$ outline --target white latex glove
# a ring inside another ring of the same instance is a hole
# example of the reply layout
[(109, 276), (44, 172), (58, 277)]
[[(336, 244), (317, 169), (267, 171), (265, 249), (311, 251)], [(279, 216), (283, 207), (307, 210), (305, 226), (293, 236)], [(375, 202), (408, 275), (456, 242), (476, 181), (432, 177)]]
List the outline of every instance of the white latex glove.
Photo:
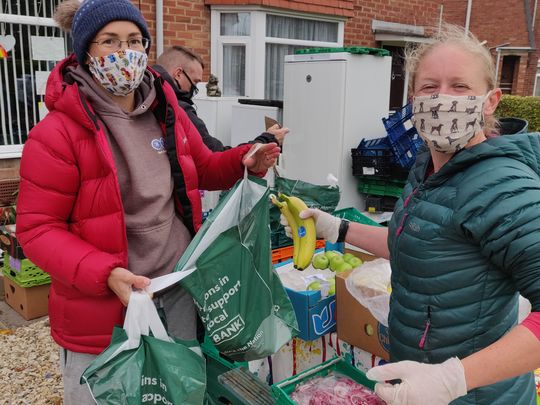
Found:
[[(384, 365), (372, 368), (366, 374), (369, 379), (382, 382), (375, 385), (375, 393), (389, 405), (416, 405), (420, 404), (445, 405), (457, 398), (467, 393), (464, 369), (461, 362), (457, 357), (453, 357), (440, 364), (428, 364), (411, 361), (403, 361)], [(400, 378), (401, 383), (393, 385), (383, 382)]]
[[(339, 234), (339, 230), (341, 219), (318, 209), (312, 209), (308, 208), (308, 209), (301, 211), (299, 215), (302, 219), (313, 217), (315, 221), (317, 237), (325, 239), (330, 243), (334, 243), (337, 241)], [(288, 237), (292, 238), (291, 229), (285, 217), (281, 214), (280, 219), (281, 224), (285, 226), (285, 232)]]

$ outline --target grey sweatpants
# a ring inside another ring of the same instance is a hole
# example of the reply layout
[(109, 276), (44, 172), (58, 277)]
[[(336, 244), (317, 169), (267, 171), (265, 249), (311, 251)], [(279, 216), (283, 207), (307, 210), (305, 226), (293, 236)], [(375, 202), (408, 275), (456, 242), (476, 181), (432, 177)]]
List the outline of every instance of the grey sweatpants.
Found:
[[(176, 287), (169, 290), (161, 296), (155, 297), (154, 300), (158, 309), (162, 309), (165, 316), (169, 335), (184, 340), (191, 340), (196, 338), (196, 313), (192, 297), (183, 289)], [(97, 356), (90, 354), (73, 352), (63, 348), (60, 348), (60, 358), (64, 389), (64, 405), (92, 405), (96, 403), (93, 399), (87, 386), (79, 383), (80, 377), (84, 371)]]

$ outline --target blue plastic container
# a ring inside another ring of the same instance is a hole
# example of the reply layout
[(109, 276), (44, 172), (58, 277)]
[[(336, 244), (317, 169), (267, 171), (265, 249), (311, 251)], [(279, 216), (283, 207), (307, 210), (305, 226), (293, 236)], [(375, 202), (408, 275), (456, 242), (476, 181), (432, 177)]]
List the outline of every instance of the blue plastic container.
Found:
[(406, 122), (410, 120), (413, 114), (412, 105), (413, 104), (409, 103), (387, 118), (383, 118), (382, 120), (388, 136), (388, 142), (394, 153), (395, 158), (395, 162), (405, 169), (411, 168), (416, 159), (417, 152), (424, 143), (418, 134), (415, 127), (410, 123), (406, 126)]

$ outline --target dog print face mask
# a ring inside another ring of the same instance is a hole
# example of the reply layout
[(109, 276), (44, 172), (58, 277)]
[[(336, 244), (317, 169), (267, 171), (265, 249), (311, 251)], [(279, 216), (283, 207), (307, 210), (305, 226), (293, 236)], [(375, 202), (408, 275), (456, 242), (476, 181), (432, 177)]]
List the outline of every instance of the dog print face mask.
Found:
[(442, 94), (435, 94), (427, 96), (418, 96), (413, 99), (413, 114), (412, 121), (419, 134), (430, 148), (443, 153), (454, 153), (464, 148), (467, 144), (482, 128), (484, 124), (483, 117), (483, 111), (484, 103), (490, 92), (484, 96), (476, 96), (472, 95), (462, 96), (457, 96)]

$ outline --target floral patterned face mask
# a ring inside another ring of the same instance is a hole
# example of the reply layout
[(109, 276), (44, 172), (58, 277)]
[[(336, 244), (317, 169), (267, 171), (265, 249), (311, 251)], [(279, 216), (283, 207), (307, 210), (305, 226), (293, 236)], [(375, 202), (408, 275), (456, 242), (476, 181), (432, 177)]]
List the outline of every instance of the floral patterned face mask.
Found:
[(103, 57), (94, 57), (90, 56), (89, 66), (89, 70), (101, 85), (111, 93), (117, 96), (124, 96), (134, 91), (140, 84), (143, 79), (147, 64), (147, 53), (129, 49), (125, 49), (113, 53)]
[(471, 139), (482, 129), (484, 124), (483, 115), (484, 103), (490, 92), (485, 95), (477, 96), (473, 95), (463, 96), (457, 96), (441, 94), (414, 97), (413, 104), (413, 116), (412, 121), (419, 134), (429, 147), (437, 151), (445, 153), (454, 153), (464, 148)]

